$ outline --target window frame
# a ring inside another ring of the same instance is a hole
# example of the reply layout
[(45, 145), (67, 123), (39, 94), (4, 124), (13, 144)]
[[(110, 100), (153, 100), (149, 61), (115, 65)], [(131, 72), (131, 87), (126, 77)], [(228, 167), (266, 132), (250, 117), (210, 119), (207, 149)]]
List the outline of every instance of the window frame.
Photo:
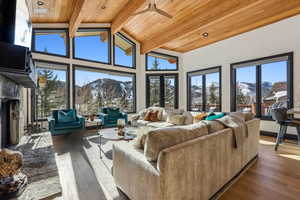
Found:
[(160, 107), (164, 107), (165, 105), (165, 100), (164, 102), (165, 97), (164, 88), (164, 82), (165, 78), (164, 77), (170, 76), (174, 76), (175, 78), (175, 95), (174, 99), (175, 99), (174, 105), (174, 109), (178, 109), (179, 95), (179, 82), (178, 84), (179, 78), (178, 73), (149, 73), (147, 74), (146, 75), (146, 82), (145, 86), (146, 92), (146, 106), (147, 108), (150, 107), (150, 81), (149, 77), (154, 76), (159, 77), (160, 79), (160, 94), (162, 94), (164, 95), (160, 97)]
[[(151, 51), (145, 54), (145, 70), (147, 71), (151, 71), (149, 72), (154, 71), (154, 72), (157, 71), (178, 71), (179, 65), (179, 60), (178, 56), (171, 55), (163, 53), (152, 51)], [(159, 69), (155, 70), (151, 69), (148, 69), (148, 58), (149, 54), (154, 54), (163, 56), (172, 57), (176, 59), (176, 69)]]
[[(287, 87), (288, 109), (293, 107), (294, 103), (294, 71), (294, 67), (293, 60), (294, 54), (293, 52), (289, 52), (287, 53), (279, 54), (266, 57), (239, 62), (230, 64), (230, 88), (231, 86), (230, 94), (231, 98), (230, 102), (231, 112), (237, 111), (236, 110), (236, 69), (240, 67), (234, 67), (237, 65), (243, 65), (248, 63), (250, 64), (254, 62), (260, 62), (271, 59), (283, 57), (287, 57)], [(261, 92), (262, 72), (262, 65), (264, 64), (258, 64), (254, 65), (250, 65), (256, 67), (256, 113), (260, 113), (255, 116), (263, 120), (267, 120), (274, 121), (271, 116), (266, 116), (261, 114), (261, 103), (262, 96)]]
[[(32, 52), (47, 55), (56, 56), (66, 58), (70, 58), (70, 43), (69, 30), (66, 28), (33, 28), (32, 33), (32, 39), (31, 50)], [(59, 31), (64, 31), (66, 34), (66, 55), (62, 55), (53, 53), (48, 53), (40, 51), (37, 51), (35, 48), (36, 31), (37, 32), (39, 31), (54, 31), (52, 32)]]
[(97, 31), (107, 31), (108, 33), (108, 62), (105, 62), (93, 60), (83, 58), (79, 58), (75, 56), (75, 51), (76, 47), (75, 42), (75, 35), (72, 39), (72, 59), (86, 61), (96, 63), (98, 63), (110, 65), (112, 64), (111, 47), (112, 44), (111, 39), (111, 29), (109, 28), (80, 28), (75, 32), (85, 31), (87, 32), (92, 31), (90, 32)]
[(99, 68), (97, 67), (88, 66), (84, 65), (74, 64), (72, 70), (72, 75), (73, 79), (72, 80), (72, 98), (73, 96), (72, 108), (75, 109), (76, 101), (76, 91), (75, 93), (76, 86), (75, 88), (76, 82), (76, 77), (75, 73), (76, 69), (80, 68), (84, 70), (84, 69), (88, 69), (93, 71), (97, 73), (106, 72), (112, 72), (118, 74), (124, 74), (129, 75), (133, 77), (133, 90), (134, 96), (133, 101), (134, 107), (133, 105), (134, 110), (131, 112), (127, 112), (127, 114), (132, 114), (136, 113), (137, 109), (137, 98), (136, 77), (136, 73), (132, 72), (127, 72), (115, 70)]
[[(215, 73), (219, 73), (219, 100), (220, 104), (219, 109), (220, 111), (218, 112), (222, 112), (222, 67), (221, 65), (219, 66), (211, 67), (203, 69), (191, 71), (187, 72), (186, 76), (187, 90), (187, 111), (189, 111), (193, 112), (193, 110), (191, 108), (191, 103), (192, 105), (191, 98), (191, 74), (197, 73), (200, 72), (208, 72), (211, 70), (217, 70), (217, 72), (212, 72)], [(202, 94), (203, 92), (202, 101), (202, 110), (194, 111), (195, 112), (206, 112), (206, 102), (207, 98), (206, 89), (206, 75), (212, 73), (203, 73), (202, 84)]]
[[(123, 34), (119, 32), (114, 35), (113, 36), (113, 65), (119, 67), (123, 67), (129, 69), (136, 69), (136, 56), (137, 58), (136, 54), (137, 50), (136, 52), (136, 46), (135, 42), (134, 42), (127, 37)], [(132, 45), (133, 46), (132, 57), (132, 67), (126, 66), (127, 65), (116, 64), (116, 61), (115, 57), (116, 59), (115, 48), (115, 37), (116, 35)]]
[[(66, 78), (67, 92), (67, 96), (66, 109), (70, 109), (71, 108), (70, 105), (70, 64), (68, 63), (59, 62), (51, 61), (40, 59), (34, 59), (34, 62), (49, 63), (51, 64), (64, 65), (66, 66)], [(33, 122), (42, 122), (47, 121), (47, 118), (43, 119), (37, 119), (36, 112), (37, 106), (35, 105), (36, 103), (36, 98), (35, 89), (37, 88), (32, 88), (31, 91), (31, 102), (34, 102), (32, 103), (31, 104), (31, 113), (33, 113), (32, 117), (31, 117)]]

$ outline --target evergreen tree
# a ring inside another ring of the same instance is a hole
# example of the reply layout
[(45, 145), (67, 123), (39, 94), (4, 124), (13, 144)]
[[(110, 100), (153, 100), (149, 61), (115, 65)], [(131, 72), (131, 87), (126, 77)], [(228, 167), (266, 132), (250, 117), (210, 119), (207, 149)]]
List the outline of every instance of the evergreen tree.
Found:
[[(156, 105), (159, 104), (160, 100), (160, 80), (158, 79), (153, 79), (151, 80), (150, 81), (150, 91), (151, 89), (150, 96), (150, 106)], [(160, 64), (157, 57), (154, 57), (154, 59), (152, 63), (152, 69), (155, 70), (159, 69), (159, 64)]]
[(208, 100), (210, 104), (217, 104), (218, 97), (217, 96), (217, 88), (214, 82), (212, 82), (211, 86), (209, 88), (209, 96)]
[(55, 96), (53, 95), (57, 89), (58, 87), (57, 79), (57, 75), (54, 75), (54, 71), (45, 69), (40, 71), (39, 72), (39, 76), (44, 77), (45, 77), (46, 81), (46, 86), (43, 88), (39, 87), (38, 91), (40, 98), (40, 107), (41, 113), (40, 113), (42, 118), (47, 116), (51, 114), (51, 111), (52, 109), (57, 107), (60, 102), (55, 101)]
[(247, 104), (247, 98), (248, 100), (247, 95), (246, 97), (242, 91), (242, 89), (239, 85), (241, 84), (237, 83), (236, 94), (236, 103), (239, 104)]

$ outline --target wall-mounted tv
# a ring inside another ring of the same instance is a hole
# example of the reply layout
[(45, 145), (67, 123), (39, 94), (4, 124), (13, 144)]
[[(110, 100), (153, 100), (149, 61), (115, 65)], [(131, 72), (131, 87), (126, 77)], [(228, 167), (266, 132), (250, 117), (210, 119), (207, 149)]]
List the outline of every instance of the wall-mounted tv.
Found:
[(30, 15), (28, 7), (27, 0), (0, 0), (0, 37), (0, 41), (9, 43), (26, 47), (31, 48), (32, 26)]

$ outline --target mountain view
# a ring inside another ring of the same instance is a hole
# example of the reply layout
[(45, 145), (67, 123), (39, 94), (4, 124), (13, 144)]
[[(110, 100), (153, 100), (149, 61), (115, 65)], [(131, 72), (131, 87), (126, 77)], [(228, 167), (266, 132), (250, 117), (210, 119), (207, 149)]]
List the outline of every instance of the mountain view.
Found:
[(101, 107), (106, 106), (116, 106), (122, 108), (122, 111), (127, 112), (132, 112), (134, 107), (133, 92), (133, 86), (132, 81), (120, 81), (112, 79), (106, 78), (98, 79), (92, 82), (85, 84), (81, 86), (75, 85), (75, 98), (76, 108), (80, 114), (84, 115), (93, 114), (98, 114)]

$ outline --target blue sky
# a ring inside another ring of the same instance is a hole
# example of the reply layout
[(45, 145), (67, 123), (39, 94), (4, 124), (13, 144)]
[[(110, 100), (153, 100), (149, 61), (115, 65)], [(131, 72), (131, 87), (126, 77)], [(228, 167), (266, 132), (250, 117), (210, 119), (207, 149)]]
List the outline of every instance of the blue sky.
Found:
[(66, 55), (66, 48), (64, 38), (61, 37), (60, 34), (49, 34), (47, 35), (36, 35), (35, 38), (35, 50), (42, 52), (44, 52), (46, 48), (48, 52), (48, 53), (52, 53), (62, 55)]
[[(272, 82), (270, 83), (285, 81), (287, 80), (287, 69), (286, 71), (287, 62), (285, 61), (282, 61), (278, 62), (267, 64), (262, 65), (262, 81), (265, 82)], [(255, 83), (256, 79), (256, 71), (255, 66), (252, 66), (248, 67), (238, 68), (237, 71), (236, 75), (237, 77), (237, 81), (242, 82), (246, 82)]]

